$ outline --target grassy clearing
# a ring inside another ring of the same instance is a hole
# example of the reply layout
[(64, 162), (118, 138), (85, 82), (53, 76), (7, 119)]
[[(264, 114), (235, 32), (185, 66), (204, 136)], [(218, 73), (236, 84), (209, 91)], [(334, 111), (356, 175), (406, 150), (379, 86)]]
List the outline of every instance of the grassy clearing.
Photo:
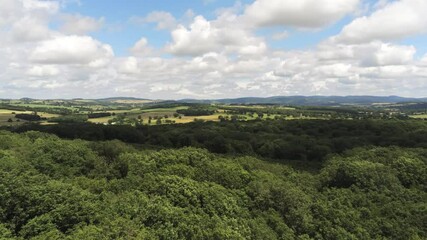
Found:
[(0, 114), (12, 114), (12, 112), (19, 114), (30, 114), (33, 112), (31, 111), (20, 111), (5, 109), (0, 109)]
[(142, 110), (142, 112), (172, 112), (170, 111), (175, 112), (178, 110), (182, 110), (190, 108), (187, 106), (178, 106), (180, 107), (168, 108), (162, 108), (146, 109)]
[(175, 121), (179, 124), (193, 122), (194, 120), (195, 119), (207, 121), (219, 121), (218, 116), (222, 114), (213, 114), (215, 115), (197, 116), (182, 116), (181, 119), (177, 118), (172, 118), (169, 120)]
[(115, 101), (111, 101), (115, 103), (128, 104), (141, 104), (154, 102), (151, 100), (117, 100)]
[(249, 109), (247, 110), (254, 109), (272, 109), (289, 110), (296, 110), (296, 109), (291, 107), (275, 106), (272, 107), (260, 105), (251, 105), (247, 106), (243, 105), (228, 105), (225, 107), (230, 108), (234, 108)]
[(136, 109), (122, 110), (108, 110), (107, 112), (118, 114), (131, 113), (139, 113), (143, 112), (138, 108), (134, 108)]
[(38, 112), (37, 114), (43, 118), (49, 118), (47, 119), (52, 118), (53, 118), (61, 116), (62, 115), (57, 114), (53, 114), (44, 112)]
[(427, 114), (422, 114), (418, 115), (410, 115), (411, 118), (420, 119), (427, 119)]
[[(5, 109), (0, 109), (0, 126), (12, 126), (19, 125), (26, 122), (25, 120), (18, 120), (16, 117), (15, 119), (15, 114), (30, 114), (34, 113), (31, 111), (20, 111)], [(37, 114), (43, 118), (48, 118), (46, 119), (57, 117), (61, 115), (47, 113), (45, 112), (38, 112)], [(12, 119), (12, 122), (8, 122), (9, 119)], [(11, 113), (16, 113), (14, 114)]]
[(44, 121), (39, 123), (41, 124), (39, 125), (56, 125), (59, 123), (54, 122), (50, 122)]
[(12, 103), (9, 105), (14, 106), (20, 107), (37, 108), (57, 108), (73, 110), (78, 110), (78, 108), (74, 107), (70, 107), (58, 105), (42, 104), (36, 104), (30, 103), (32, 104), (22, 103)]
[[(18, 123), (18, 121), (13, 114), (0, 114), (0, 126), (14, 126), (19, 125), (25, 122), (24, 120), (20, 120)], [(13, 122), (8, 122), (9, 119), (12, 119)]]
[(95, 123), (108, 123), (109, 120), (115, 118), (112, 116), (108, 117), (96, 118), (88, 119), (88, 122)]

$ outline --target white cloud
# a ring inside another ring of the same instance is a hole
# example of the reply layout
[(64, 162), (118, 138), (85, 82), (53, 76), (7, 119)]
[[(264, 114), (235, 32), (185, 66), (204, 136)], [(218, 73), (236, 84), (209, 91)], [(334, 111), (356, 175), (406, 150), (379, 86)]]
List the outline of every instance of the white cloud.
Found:
[(363, 59), (362, 64), (370, 66), (371, 65), (385, 66), (386, 65), (402, 65), (410, 63), (413, 59), (414, 55), (416, 51), (415, 47), (411, 46), (402, 46), (380, 43), (375, 43), (360, 51), (357, 51), (357, 54)]
[(89, 64), (97, 62), (104, 59), (109, 59), (114, 56), (112, 48), (109, 45), (103, 44), (93, 38), (86, 36), (61, 36), (41, 42), (30, 55), (30, 60), (37, 63), (52, 64)]
[(51, 76), (55, 76), (59, 74), (60, 72), (60, 71), (57, 67), (49, 65), (42, 65), (40, 66), (34, 66), (27, 71), (27, 74), (31, 76), (42, 77)]
[(79, 14), (72, 15), (68, 14), (64, 14), (62, 17), (64, 24), (60, 27), (60, 31), (67, 34), (73, 34), (82, 35), (99, 30), (104, 25), (105, 19), (101, 17), (101, 18), (96, 19), (91, 17), (83, 16)]
[(59, 6), (57, 2), (49, 1), (27, 0), (0, 0), (0, 31), (3, 30), (2, 35), (2, 39), (7, 39), (13, 42), (27, 42), (43, 40), (49, 37), (53, 33), (49, 28), (49, 18), (58, 12)]
[(327, 62), (330, 61), (334, 61), (347, 62), (352, 61), (367, 67), (372, 66), (399, 65), (409, 64), (413, 61), (416, 50), (414, 46), (401, 45), (397, 45), (389, 43), (385, 43), (378, 41), (362, 44), (344, 45), (346, 44), (337, 44), (333, 41), (326, 41), (318, 46), (317, 56), (319, 60)]
[(336, 41), (338, 42), (354, 44), (369, 42), (375, 40), (390, 40), (401, 39), (405, 37), (427, 32), (427, 19), (426, 15), (427, 9), (427, 1), (423, 0), (402, 0), (398, 1), (394, 1), (389, 3), (382, 8), (376, 11), (370, 16), (363, 16), (354, 20), (349, 24), (343, 28), (342, 32), (336, 37)]
[(31, 0), (17, 0), (21, 2), (22, 2), (24, 10), (27, 11), (36, 11), (45, 12), (51, 14), (58, 12), (59, 8), (59, 3), (56, 1), (51, 1)]
[(21, 10), (20, 5), (22, 6), (18, 1), (14, 0), (0, 0), (0, 27), (9, 23), (14, 22), (12, 21), (16, 19), (15, 13), (20, 12)]
[(148, 45), (148, 40), (145, 38), (143, 37), (139, 40), (138, 40), (130, 50), (131, 53), (135, 56), (147, 57), (153, 53), (153, 49)]
[(353, 75), (352, 70), (352, 65), (350, 64), (336, 63), (328, 65), (322, 65), (318, 67), (315, 68), (314, 71), (326, 77), (339, 78), (348, 77), (352, 75)]
[(48, 38), (54, 33), (48, 28), (48, 24), (42, 20), (36, 18), (28, 17), (24, 17), (13, 24), (11, 31), (13, 40), (17, 42), (27, 42), (43, 40)]
[(138, 62), (137, 58), (133, 57), (128, 57), (119, 65), (118, 69), (120, 73), (129, 74), (135, 74), (140, 73), (140, 69), (138, 66)]
[(155, 11), (150, 13), (145, 17), (132, 17), (129, 21), (136, 24), (157, 23), (156, 28), (159, 30), (166, 30), (175, 28), (178, 24), (177, 25), (177, 21), (175, 18), (171, 13), (162, 11)]
[(292, 0), (256, 0), (255, 2), (246, 8), (244, 16), (252, 23), (258, 26), (289, 26), (301, 28), (321, 28), (337, 21), (346, 15), (355, 11), (359, 3), (359, 0), (347, 0), (343, 1), (331, 0), (300, 0), (296, 1)]
[(202, 16), (197, 16), (188, 29), (182, 25), (179, 26), (171, 32), (173, 42), (167, 46), (167, 50), (172, 53), (178, 55), (188, 55), (195, 56), (210, 52), (232, 52), (240, 54), (260, 54), (266, 51), (267, 48), (265, 43), (262, 38), (253, 36), (248, 30), (234, 25), (234, 19), (220, 19), (216, 21), (208, 21)]
[(178, 91), (181, 87), (181, 85), (180, 84), (172, 83), (164, 84), (166, 83), (153, 83), (151, 84), (150, 85), (150, 92), (154, 93), (158, 92), (173, 91)]
[[(60, 21), (64, 15), (58, 5), (64, 1), (10, 0), (0, 0), (0, 84), (3, 97), (54, 97), (58, 98), (87, 97), (91, 98), (124, 95), (157, 99), (184, 98), (214, 98), (248, 96), (335, 94), (343, 95), (356, 94), (425, 96), (427, 85), (427, 55), (420, 58), (415, 46), (375, 39), (364, 33), (369, 39), (365, 41), (346, 41), (336, 38), (326, 39), (316, 47), (304, 50), (291, 50), (270, 49), (265, 38), (280, 39), (286, 44), (286, 27), (309, 28), (321, 28), (352, 12), (351, 7), (359, 1), (333, 1), (335, 7), (331, 7), (331, 1), (293, 1), (293, 6), (284, 8), (291, 0), (268, 1), (272, 6), (265, 5), (265, 0), (253, 1), (259, 4), (259, 17), (249, 17), (250, 9), (255, 7), (255, 3), (246, 8), (241, 4), (214, 12), (217, 16), (211, 20), (201, 16), (194, 17), (192, 11), (173, 23), (171, 14), (163, 13), (170, 20), (151, 15), (151, 20), (156, 23), (158, 28), (171, 30), (171, 39), (162, 50), (150, 46), (153, 40), (148, 33), (128, 47), (131, 56), (115, 57), (111, 46), (84, 34), (99, 28), (102, 19), (71, 15), (67, 24), (71, 25), (75, 21), (77, 26), (61, 27)], [(367, 19), (374, 19), (378, 11), (389, 9), (394, 1), (383, 1), (370, 10), (375, 12)], [(277, 33), (267, 36), (260, 28), (273, 25), (280, 25), (270, 29)], [(395, 31), (407, 31), (403, 26)], [(412, 0), (402, 0), (394, 3), (408, 2)], [(314, 22), (315, 18), (323, 21)], [(59, 25), (59, 30), (52, 27)]]

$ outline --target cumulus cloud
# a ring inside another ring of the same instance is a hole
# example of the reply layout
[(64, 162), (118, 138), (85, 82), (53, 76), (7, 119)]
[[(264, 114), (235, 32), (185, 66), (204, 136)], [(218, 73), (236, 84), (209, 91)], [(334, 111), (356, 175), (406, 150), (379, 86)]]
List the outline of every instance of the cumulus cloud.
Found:
[(405, 37), (427, 32), (427, 19), (426, 15), (427, 9), (427, 1), (423, 0), (402, 0), (398, 1), (394, 1), (384, 5), (384, 7), (377, 10), (372, 15), (359, 17), (343, 28), (342, 32), (335, 38), (337, 42), (352, 44), (364, 43), (376, 40), (384, 40), (382, 41), (401, 39)]
[(30, 60), (37, 63), (52, 64), (95, 64), (99, 61), (113, 57), (113, 50), (109, 45), (103, 44), (96, 40), (88, 36), (61, 36), (41, 42), (30, 54)]
[(188, 28), (182, 25), (179, 26), (171, 32), (172, 38), (172, 43), (167, 46), (167, 50), (172, 53), (178, 55), (186, 55), (195, 56), (210, 52), (216, 52), (221, 51), (232, 52), (240, 54), (260, 54), (266, 51), (267, 47), (263, 39), (255, 36), (246, 29), (235, 26), (233, 20), (235, 19), (226, 19), (228, 20), (221, 19), (217, 21), (208, 21), (202, 16), (197, 16)]
[(359, 3), (359, 0), (348, 0), (344, 1), (328, 0), (300, 0), (296, 1), (290, 0), (256, 0), (255, 2), (247, 7), (244, 15), (249, 21), (258, 26), (290, 26), (300, 28), (321, 28), (337, 21), (346, 15), (355, 11)]
[(136, 74), (140, 73), (140, 70), (138, 66), (138, 62), (137, 58), (133, 57), (129, 57), (120, 63), (118, 69), (120, 73), (129, 74)]
[[(158, 49), (149, 45), (153, 40), (146, 34), (133, 44), (128, 45), (130, 56), (115, 56), (111, 46), (84, 34), (102, 27), (103, 19), (63, 14), (58, 1), (22, 0), (0, 0), (0, 89), (3, 97), (54, 97), (58, 98), (87, 97), (91, 98), (124, 95), (157, 99), (186, 98), (214, 98), (248, 96), (335, 94), (342, 95), (358, 94), (424, 96), (427, 88), (427, 54), (418, 52), (415, 46), (390, 40), (401, 38), (394, 35), (375, 35), (367, 30), (382, 11), (387, 12), (396, 4), (409, 4), (418, 8), (412, 18), (417, 19), (424, 2), (418, 0), (382, 1), (370, 10), (372, 14), (366, 17), (370, 23), (360, 28), (359, 34), (367, 38), (362, 40), (345, 37), (345, 31), (357, 32), (352, 22), (335, 38), (326, 39), (313, 48), (301, 50), (269, 48), (269, 40), (282, 40), (285, 45), (288, 27), (317, 29), (331, 24), (355, 10), (359, 1), (355, 0), (344, 1), (308, 0), (295, 1), (285, 0), (277, 1), (255, 0), (247, 7), (237, 4), (231, 8), (218, 10), (215, 17), (196, 16), (190, 11), (181, 19), (177, 19), (169, 13), (153, 13), (144, 18), (144, 24), (150, 22), (155, 23), (157, 29), (171, 30), (170, 41)], [(410, 30), (413, 26), (404, 26), (396, 23), (410, 20), (403, 12), (390, 23), (384, 23), (385, 29), (377, 27), (376, 31), (391, 29), (392, 25), (405, 36), (422, 33), (421, 25), (417, 25), (420, 31)], [(276, 34), (267, 35), (259, 29), (276, 25), (270, 29)], [(63, 15), (67, 21), (57, 29), (51, 26), (58, 26), (58, 20), (64, 20)], [(364, 17), (356, 17), (354, 22)]]
[(374, 66), (397, 65), (402, 65), (411, 63), (414, 59), (414, 56), (416, 52), (416, 48), (413, 46), (403, 45), (399, 45), (377, 41), (363, 44), (355, 44), (349, 45), (341, 44), (337, 44), (333, 41), (326, 41), (318, 46), (318, 49), (316, 53), (318, 58), (323, 61), (339, 61), (343, 62), (354, 61), (363, 66)]
[(27, 42), (43, 40), (48, 38), (54, 33), (48, 28), (48, 24), (42, 20), (36, 18), (28, 17), (24, 17), (13, 24), (11, 31), (12, 35), (13, 41), (18, 42)]
[(381, 43), (373, 43), (366, 47), (357, 47), (362, 50), (356, 52), (362, 59), (362, 64), (370, 66), (371, 65), (385, 66), (388, 65), (402, 65), (410, 63), (412, 61), (416, 51), (415, 47), (411, 46), (403, 46)]
[(174, 16), (171, 13), (163, 11), (153, 11), (146, 16), (144, 17), (137, 17), (135, 16), (130, 19), (130, 22), (137, 24), (156, 23), (156, 28), (159, 30), (165, 30), (172, 29), (176, 27), (178, 23)]
[[(7, 31), (9, 34), (2, 33), (2, 38), (8, 38), (15, 42), (27, 42), (36, 41), (48, 38), (53, 33), (50, 30), (48, 25), (50, 17), (58, 12), (59, 6), (57, 2), (32, 0), (31, 0), (0, 0), (0, 30)], [(8, 26), (2, 30), (1, 26)]]
[(131, 54), (135, 56), (146, 57), (152, 55), (154, 51), (153, 50), (149, 45), (147, 38), (143, 37), (139, 40), (138, 40), (130, 50)]
[(42, 65), (40, 66), (34, 66), (30, 68), (27, 72), (28, 75), (33, 76), (39, 77), (54, 76), (58, 75), (60, 72), (60, 71), (57, 67), (49, 65)]
[(64, 14), (62, 17), (64, 24), (60, 27), (60, 31), (67, 34), (85, 35), (85, 34), (96, 31), (100, 29), (101, 29), (104, 24), (105, 20), (103, 17), (96, 19), (91, 17), (83, 16), (79, 14), (72, 15), (68, 14)]

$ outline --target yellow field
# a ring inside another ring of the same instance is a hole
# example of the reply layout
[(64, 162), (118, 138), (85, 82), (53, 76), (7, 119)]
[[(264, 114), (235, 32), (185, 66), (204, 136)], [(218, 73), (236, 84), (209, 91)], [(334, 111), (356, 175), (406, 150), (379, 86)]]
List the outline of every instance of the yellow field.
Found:
[(131, 104), (137, 104), (146, 103), (150, 103), (154, 101), (151, 100), (117, 100), (112, 102), (116, 103)]
[[(16, 114), (29, 114), (34, 113), (31, 111), (19, 111), (4, 109), (0, 109), (0, 126), (7, 126), (18, 125), (23, 123), (27, 121), (23, 120), (19, 120), (19, 122), (17, 118), (15, 118), (15, 115)], [(60, 115), (41, 112), (37, 112), (38, 115), (44, 118), (52, 118), (57, 117)], [(9, 119), (12, 119), (13, 122), (8, 122)], [(12, 114), (13, 111), (14, 113), (16, 113), (14, 114)]]
[(218, 116), (221, 114), (213, 114), (215, 115), (199, 116), (182, 116), (182, 118), (181, 119), (177, 118), (172, 118), (169, 120), (176, 121), (176, 123), (186, 123), (193, 122), (195, 118), (196, 119), (207, 121), (219, 121)]
[(0, 109), (0, 114), (12, 114), (10, 113), (14, 112), (18, 114), (30, 114), (33, 112), (29, 111), (19, 111), (4, 109)]
[(422, 119), (427, 119), (427, 114), (422, 114), (418, 115), (410, 115), (411, 118)]
[(272, 109), (289, 110), (295, 110), (295, 108), (289, 107), (282, 107), (284, 106), (276, 107), (268, 107), (261, 105), (248, 105), (250, 106), (242, 105), (230, 105), (225, 107), (232, 108), (239, 108), (256, 109), (267, 109), (271, 108)]
[(106, 111), (109, 112), (118, 114), (127, 113), (136, 113), (141, 112), (141, 110), (137, 108), (136, 109), (126, 110), (116, 110)]
[(109, 120), (115, 117), (111, 116), (109, 117), (96, 118), (88, 119), (88, 122), (95, 123), (108, 123)]
[(58, 114), (54, 114), (42, 112), (37, 112), (37, 114), (43, 118), (53, 118), (61, 116)]
[(49, 122), (43, 121), (45, 122), (41, 122), (40, 125), (56, 125), (59, 123), (53, 122)]
[(146, 113), (151, 112), (176, 112), (178, 110), (188, 109), (190, 107), (186, 106), (179, 106), (181, 107), (167, 108), (162, 108), (146, 109), (142, 110), (142, 112), (148, 112)]

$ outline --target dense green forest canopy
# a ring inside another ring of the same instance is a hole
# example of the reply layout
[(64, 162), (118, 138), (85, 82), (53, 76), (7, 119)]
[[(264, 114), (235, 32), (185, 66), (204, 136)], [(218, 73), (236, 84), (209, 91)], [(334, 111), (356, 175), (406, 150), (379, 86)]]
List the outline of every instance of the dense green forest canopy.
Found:
[(74, 115), (55, 118), (59, 124), (51, 125), (25, 124), (0, 131), (0, 239), (425, 239), (427, 235), (427, 122), (419, 120), (273, 120), (200, 122), (178, 125), (144, 126), (107, 126), (82, 122)]
[(198, 116), (211, 115), (215, 113), (215, 109), (211, 109), (206, 107), (191, 107), (187, 109), (185, 109), (177, 110), (177, 113), (182, 114), (186, 116)]
[(7, 239), (425, 239), (427, 235), (426, 183), (427, 179), (427, 151), (425, 147), (413, 148), (391, 147), (369, 147), (357, 148), (329, 156), (321, 169), (315, 172), (298, 171), (285, 164), (273, 163), (248, 156), (215, 155), (205, 150), (190, 148), (159, 150), (148, 150), (138, 145), (133, 146), (116, 140), (106, 141), (63, 140), (54, 135), (31, 131), (20, 134), (0, 131), (0, 239)]
[(40, 125), (26, 125), (16, 128), (15, 131), (22, 132), (33, 130), (56, 134), (61, 137), (71, 139), (77, 138), (97, 141), (117, 139), (129, 143), (136, 143), (170, 148), (193, 147), (205, 148), (215, 153), (258, 156), (279, 161), (289, 160), (316, 161), (323, 161), (328, 154), (342, 152), (359, 146), (380, 146), (427, 147), (427, 122), (412, 120), (297, 120), (290, 121), (283, 120), (269, 120), (265, 121), (232, 122), (228, 121), (219, 123), (209, 122), (198, 122), (181, 125), (141, 126), (136, 127), (126, 126), (106, 126), (86, 123), (78, 124), (65, 124), (44, 126)]

